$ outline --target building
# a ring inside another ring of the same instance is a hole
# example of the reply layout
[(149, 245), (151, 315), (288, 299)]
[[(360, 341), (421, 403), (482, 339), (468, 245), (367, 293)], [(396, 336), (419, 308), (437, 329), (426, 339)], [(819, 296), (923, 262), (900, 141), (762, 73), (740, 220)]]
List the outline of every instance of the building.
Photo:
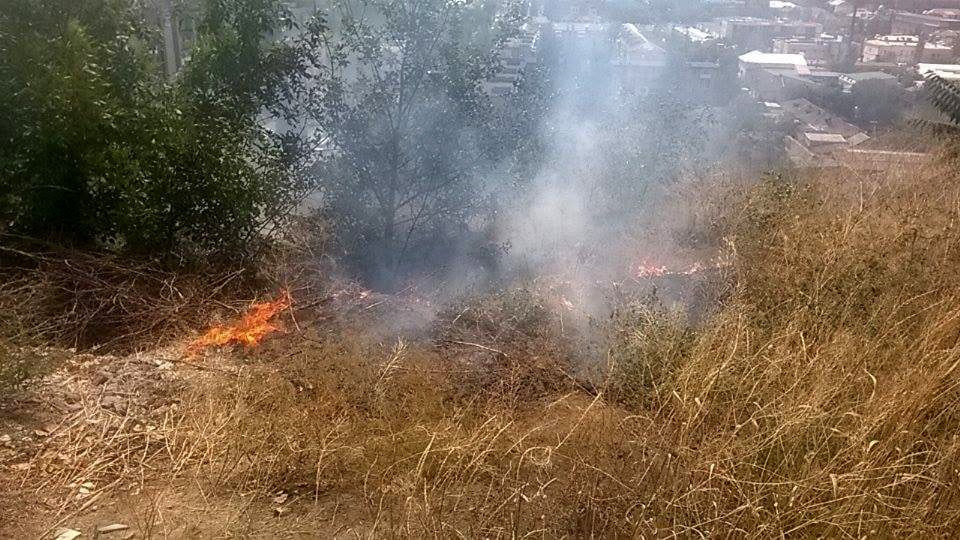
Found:
[(621, 24), (615, 43), (617, 62), (628, 64), (638, 64), (651, 63), (662, 65), (666, 63), (666, 50), (652, 42), (642, 34), (637, 26), (631, 23)]
[(929, 10), (923, 13), (914, 13), (907, 11), (895, 11), (891, 17), (891, 34), (919, 35), (938, 30), (960, 30), (960, 19), (954, 11)]
[(840, 60), (844, 49), (844, 42), (842, 36), (834, 36), (827, 34), (822, 34), (814, 37), (802, 37), (776, 38), (772, 40), (772, 49), (773, 53), (796, 54), (802, 54), (809, 65), (827, 65), (835, 63)]
[(812, 92), (837, 84), (838, 74), (821, 70), (811, 70), (802, 54), (774, 53), (766, 53), (759, 51), (752, 51), (739, 57), (739, 79), (742, 86), (747, 89), (755, 99), (765, 102), (778, 102), (805, 96)]
[(752, 16), (758, 16), (763, 14), (756, 1), (747, 2), (746, 0), (703, 0), (702, 5), (704, 19), (727, 17)]
[(738, 56), (739, 65), (738, 76), (742, 83), (749, 88), (756, 78), (761, 70), (771, 69), (791, 70), (797, 73), (809, 73), (809, 68), (803, 54), (766, 53), (757, 50)]
[(752, 97), (760, 101), (777, 103), (825, 92), (829, 89), (839, 87), (838, 79), (840, 74), (834, 72), (819, 70), (806, 73), (799, 73), (794, 69), (769, 68), (756, 71), (748, 88)]
[(883, 35), (864, 41), (862, 56), (863, 62), (873, 62), (903, 64), (913, 65), (920, 62), (933, 63), (946, 63), (953, 59), (954, 55), (952, 48), (945, 45), (934, 43), (923, 43), (917, 35)]
[(895, 4), (897, 8), (906, 11), (920, 13), (929, 10), (940, 8), (944, 8), (953, 9), (960, 8), (960, 0), (897, 0)]
[(830, 11), (835, 15), (839, 17), (849, 17), (853, 14), (854, 4), (846, 0), (830, 0), (827, 5)]
[(838, 116), (802, 98), (781, 102), (784, 118), (793, 124), (794, 135), (801, 139), (806, 138), (804, 134), (809, 133), (831, 134), (842, 136), (846, 141), (855, 140), (862, 142), (861, 129)]
[(586, 43), (592, 45), (603, 41), (607, 33), (607, 25), (599, 22), (582, 22), (578, 21), (570, 22), (563, 21), (559, 22), (551, 22), (550, 28), (556, 38), (562, 42)]
[[(847, 166), (847, 153), (871, 138), (864, 131), (840, 117), (804, 99), (796, 99), (781, 103), (783, 111), (783, 119), (790, 124), (790, 134), (785, 137), (785, 150), (788, 157), (794, 165), (801, 167), (838, 167)], [(862, 154), (859, 159), (852, 162), (857, 166), (849, 168), (869, 169), (877, 167), (878, 160), (871, 161), (869, 156)]]
[(538, 27), (531, 25), (523, 25), (519, 34), (504, 41), (497, 51), (499, 65), (494, 74), (483, 81), (482, 87), (486, 94), (492, 97), (503, 98), (513, 93), (524, 71), (528, 65), (537, 61), (537, 42), (539, 35)]
[(663, 48), (657, 45), (644, 36), (636, 25), (628, 23), (620, 25), (615, 41), (615, 52), (614, 65), (617, 70), (619, 82), (621, 89), (629, 91), (641, 87), (648, 87), (660, 80), (667, 67), (667, 53)]
[(919, 75), (925, 78), (934, 75), (946, 80), (960, 81), (960, 64), (938, 64), (920, 63), (917, 67), (917, 71)]
[(743, 18), (730, 18), (722, 21), (721, 28), (721, 35), (726, 43), (736, 46), (742, 50), (762, 49), (769, 49), (774, 38), (805, 37), (812, 38), (822, 33), (822, 24), (814, 22), (790, 21), (775, 19)]
[(714, 42), (720, 38), (719, 34), (700, 26), (673, 26), (671, 29), (673, 36), (678, 38), (683, 42), (702, 44)]
[(854, 93), (886, 90), (899, 88), (899, 84), (897, 78), (892, 75), (883, 72), (875, 71), (869, 72), (845, 73), (839, 75), (839, 82), (841, 83), (843, 91), (849, 93)]
[(781, 0), (768, 0), (768, 10), (776, 16), (778, 17), (795, 16), (800, 12), (800, 7), (796, 4), (792, 2)]

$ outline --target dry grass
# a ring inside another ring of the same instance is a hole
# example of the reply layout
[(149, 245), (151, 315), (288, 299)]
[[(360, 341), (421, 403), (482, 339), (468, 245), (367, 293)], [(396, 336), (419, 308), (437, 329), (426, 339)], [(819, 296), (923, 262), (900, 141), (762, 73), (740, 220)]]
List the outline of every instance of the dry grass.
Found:
[[(283, 505), (336, 505), (340, 530), (376, 537), (687, 537), (712, 535), (845, 537), (949, 535), (960, 529), (960, 443), (956, 434), (960, 419), (960, 181), (949, 166), (882, 179), (820, 178), (815, 181), (771, 179), (739, 194), (684, 201), (695, 227), (679, 228), (697, 246), (732, 246), (734, 263), (711, 315), (693, 326), (676, 314), (639, 305), (623, 311), (611, 335), (609, 380), (592, 395), (575, 385), (491, 385), (481, 372), (452, 363), (447, 350), (428, 344), (371, 345), (344, 338), (292, 345), (283, 356), (266, 351), (249, 359), (234, 376), (210, 372), (195, 380), (163, 428), (163, 477), (190, 481), (208, 494), (244, 493), (268, 498), (281, 491), (291, 498)], [(513, 325), (508, 338), (487, 342), (508, 358), (534, 349), (510, 341), (548, 333), (518, 331), (541, 319), (536, 307), (521, 302), (520, 315), (491, 318), (469, 305), (459, 319), (483, 336), (497, 335), (496, 321)], [(531, 374), (520, 357), (498, 367), (521, 370), (520, 382)], [(562, 367), (563, 350), (533, 347)], [(444, 340), (470, 342), (471, 335), (444, 336)], [(136, 452), (154, 452), (153, 442), (135, 447)]]
[[(375, 536), (705, 536), (710, 534), (836, 536), (947, 534), (960, 528), (958, 465), (960, 294), (960, 234), (956, 231), (960, 200), (953, 170), (927, 170), (922, 177), (875, 180), (840, 178), (844, 183), (768, 180), (736, 198), (738, 205), (697, 209), (707, 228), (700, 241), (728, 242), (736, 251), (732, 280), (712, 318), (693, 328), (676, 315), (638, 306), (622, 318), (611, 351), (611, 380), (596, 396), (562, 386), (506, 400), (461, 391), (472, 382), (434, 350), (402, 346), (389, 351), (336, 342), (291, 356), (281, 364), (252, 365), (238, 379), (213, 377), (189, 396), (173, 448), (182, 466), (217, 490), (255, 489), (299, 493), (304, 500), (344, 500), (356, 529)], [(469, 324), (490, 335), (489, 320), (478, 318)]]
[(241, 268), (209, 268), (175, 271), (158, 261), (123, 258), (107, 253), (82, 252), (18, 237), (1, 236), (0, 241), (0, 335), (17, 341), (113, 352), (125, 352), (156, 347), (198, 327), (215, 311), (243, 309), (262, 283), (249, 270)]

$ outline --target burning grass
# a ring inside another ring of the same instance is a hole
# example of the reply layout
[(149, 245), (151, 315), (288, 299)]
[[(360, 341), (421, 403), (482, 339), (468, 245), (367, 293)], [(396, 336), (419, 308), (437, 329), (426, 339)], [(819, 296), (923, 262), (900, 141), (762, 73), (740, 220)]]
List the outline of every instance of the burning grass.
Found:
[[(563, 375), (549, 385), (537, 365), (562, 374), (577, 357), (564, 343), (557, 314), (541, 297), (517, 292), (467, 302), (444, 313), (433, 342), (383, 345), (338, 336), (300, 343), (291, 335), (283, 355), (249, 357), (228, 376), (208, 371), (195, 378), (164, 426), (163, 465), (150, 474), (198, 487), (206, 497), (236, 493), (279, 509), (277, 519), (294, 521), (318, 508), (334, 509), (320, 530), (380, 537), (461, 536), (471, 537), (804, 536), (833, 537), (949, 535), (960, 528), (960, 445), (955, 434), (960, 421), (960, 231), (960, 187), (950, 169), (897, 178), (810, 182), (770, 179), (732, 198), (695, 199), (691, 213), (703, 229), (695, 239), (706, 250), (726, 245), (733, 254), (723, 274), (730, 277), (709, 316), (692, 325), (683, 315), (645, 301), (624, 306), (611, 323), (607, 377), (588, 391)], [(501, 370), (498, 378), (454, 360), (478, 354)], [(249, 510), (232, 515), (253, 535), (265, 516)]]
[(280, 330), (274, 320), (281, 312), (291, 307), (292, 301), (289, 291), (284, 290), (278, 299), (271, 301), (258, 302), (249, 307), (234, 324), (218, 324), (211, 327), (187, 346), (187, 356), (197, 356), (210, 347), (221, 347), (234, 344), (238, 344), (248, 348), (256, 347), (267, 335)]
[(210, 269), (174, 272), (157, 261), (125, 259), (106, 253), (81, 252), (17, 237), (0, 236), (0, 336), (16, 341), (83, 349), (96, 348), (101, 351), (123, 352), (154, 347), (174, 339), (181, 339), (185, 332), (195, 331), (213, 312), (229, 309), (238, 312), (261, 285), (252, 273), (243, 269)]
[(946, 534), (960, 526), (957, 426), (960, 319), (956, 214), (956, 186), (883, 183), (853, 188), (774, 181), (753, 188), (735, 212), (715, 213), (716, 235), (734, 245), (733, 282), (713, 316), (694, 327), (674, 312), (643, 303), (625, 307), (613, 322), (609, 377), (591, 393), (575, 384), (534, 385), (531, 392), (491, 381), (491, 374), (451, 362), (450, 350), (484, 356), (504, 370), (518, 369), (522, 381), (545, 362), (562, 370), (570, 360), (554, 314), (538, 296), (516, 292), (451, 308), (439, 339), (460, 344), (455, 350), (411, 345), (383, 348), (333, 342), (297, 352), (281, 366), (254, 365), (237, 380), (212, 377), (188, 397), (174, 453), (192, 464), (183, 468), (213, 490), (283, 491), (306, 504), (340, 504), (349, 508), (349, 529), (374, 536), (672, 536), (730, 534), (758, 537), (777, 535), (834, 536)]

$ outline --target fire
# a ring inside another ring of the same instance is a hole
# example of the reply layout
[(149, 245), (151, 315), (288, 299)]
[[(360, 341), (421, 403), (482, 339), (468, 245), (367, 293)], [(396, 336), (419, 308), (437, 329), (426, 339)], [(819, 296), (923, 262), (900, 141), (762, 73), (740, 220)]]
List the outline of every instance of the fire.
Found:
[(729, 266), (729, 261), (725, 261), (720, 259), (715, 259), (705, 264), (701, 262), (696, 262), (686, 267), (671, 269), (665, 266), (651, 263), (643, 259), (635, 268), (634, 277), (638, 279), (667, 276), (687, 276), (711, 269), (719, 269)]
[(658, 277), (671, 273), (666, 266), (658, 265), (650, 263), (644, 260), (637, 265), (635, 276), (640, 279), (650, 277)]
[(187, 355), (196, 356), (209, 347), (223, 346), (233, 344), (240, 344), (249, 348), (255, 347), (269, 334), (280, 329), (272, 320), (293, 303), (288, 291), (284, 291), (279, 298), (271, 302), (263, 302), (252, 305), (237, 322), (231, 325), (216, 325), (209, 329), (187, 347)]

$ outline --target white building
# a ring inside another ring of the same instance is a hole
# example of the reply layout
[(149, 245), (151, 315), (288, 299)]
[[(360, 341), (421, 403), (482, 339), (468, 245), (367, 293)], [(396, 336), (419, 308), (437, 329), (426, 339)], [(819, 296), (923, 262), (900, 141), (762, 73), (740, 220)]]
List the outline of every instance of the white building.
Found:
[(739, 76), (741, 80), (746, 80), (756, 71), (762, 69), (792, 69), (800, 73), (809, 73), (809, 69), (805, 58), (803, 54), (780, 53), (767, 53), (757, 50), (755, 50), (739, 56)]
[(750, 90), (755, 97), (759, 97), (757, 90), (762, 84), (766, 70), (782, 70), (804, 75), (809, 74), (810, 70), (805, 59), (802, 54), (767, 53), (755, 50), (739, 56), (739, 70), (738, 75), (742, 85)]
[(919, 62), (938, 63), (946, 63), (954, 57), (951, 47), (936, 43), (923, 43), (923, 51), (917, 50), (921, 43), (919, 36), (905, 35), (879, 35), (872, 39), (868, 39), (864, 42), (862, 58), (864, 62), (878, 62), (914, 65)]
[(526, 24), (521, 27), (521, 33), (504, 41), (497, 51), (499, 66), (494, 75), (484, 80), (482, 86), (487, 95), (494, 97), (503, 97), (512, 94), (526, 67), (537, 60), (537, 43), (539, 36), (538, 26)]
[(620, 25), (615, 42), (616, 54), (614, 62), (618, 74), (620, 89), (627, 90), (648, 87), (660, 80), (667, 66), (667, 54), (664, 49), (644, 36), (636, 25), (628, 23)]
[(617, 60), (621, 63), (632, 64), (654, 63), (661, 67), (666, 60), (666, 50), (652, 42), (641, 33), (637, 26), (631, 23), (621, 24), (616, 41)]
[(672, 27), (673, 32), (684, 40), (691, 43), (707, 43), (718, 40), (720, 38), (719, 34), (705, 28), (696, 26), (685, 26), (680, 25)]
[(843, 37), (824, 34), (815, 37), (809, 38), (800, 37), (796, 38), (778, 38), (773, 40), (772, 50), (776, 53), (797, 54), (802, 54), (808, 63), (816, 65), (830, 64), (839, 60), (843, 51)]
[(945, 80), (960, 81), (960, 64), (941, 64), (921, 63), (917, 65), (917, 70), (920, 75), (924, 77), (935, 75)]

